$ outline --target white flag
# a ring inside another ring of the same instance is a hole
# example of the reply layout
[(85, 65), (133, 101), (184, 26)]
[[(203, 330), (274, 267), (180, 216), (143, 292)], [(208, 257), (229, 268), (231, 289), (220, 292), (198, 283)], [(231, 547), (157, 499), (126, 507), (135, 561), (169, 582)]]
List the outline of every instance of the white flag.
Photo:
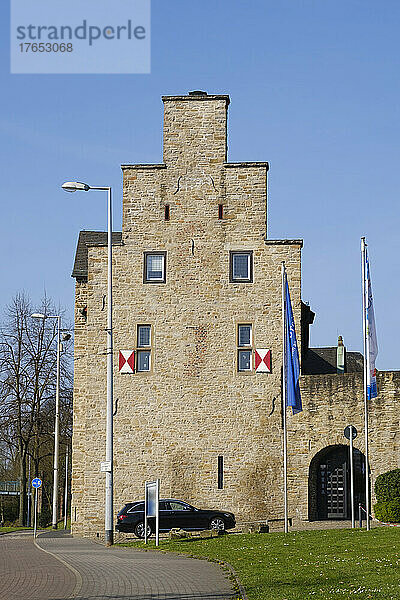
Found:
[(367, 386), (368, 400), (377, 396), (376, 373), (375, 362), (378, 352), (378, 348), (374, 313), (372, 289), (371, 284), (368, 255), (366, 249), (366, 273), (367, 295), (366, 318), (367, 350)]

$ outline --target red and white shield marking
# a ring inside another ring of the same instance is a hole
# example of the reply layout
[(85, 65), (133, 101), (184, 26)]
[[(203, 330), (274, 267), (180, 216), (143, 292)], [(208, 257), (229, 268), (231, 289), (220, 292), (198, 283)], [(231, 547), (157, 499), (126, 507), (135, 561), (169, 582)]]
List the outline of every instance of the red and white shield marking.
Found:
[(135, 363), (135, 352), (131, 350), (119, 350), (119, 373), (134, 373)]
[(271, 353), (270, 349), (255, 349), (255, 371), (260, 372), (271, 373)]

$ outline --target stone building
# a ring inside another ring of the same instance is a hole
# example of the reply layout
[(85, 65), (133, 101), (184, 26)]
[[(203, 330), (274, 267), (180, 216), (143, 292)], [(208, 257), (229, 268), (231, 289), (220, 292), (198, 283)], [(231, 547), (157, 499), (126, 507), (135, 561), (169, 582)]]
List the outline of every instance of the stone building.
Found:
[[(229, 96), (193, 92), (188, 95), (163, 97), (164, 111), (163, 163), (123, 165), (123, 232), (113, 234), (114, 304), (114, 396), (118, 401), (114, 424), (114, 503), (116, 512), (125, 502), (142, 498), (144, 480), (160, 477), (162, 496), (181, 498), (200, 507), (223, 508), (236, 513), (239, 522), (283, 517), (281, 375), (282, 349), (281, 300), (281, 263), (285, 260), (302, 359), (303, 412), (288, 418), (289, 516), (302, 520), (348, 517), (349, 503), (346, 487), (348, 447), (342, 431), (349, 423), (356, 427), (357, 502), (362, 496), (364, 471), (363, 450), (362, 356), (345, 352), (343, 348), (308, 349), (308, 330), (314, 314), (301, 299), (301, 239), (267, 239), (267, 162), (230, 163), (227, 159), (227, 119)], [(104, 527), (104, 475), (99, 469), (105, 454), (106, 362), (106, 299), (107, 253), (105, 232), (80, 232), (73, 274), (76, 279), (72, 523), (75, 535), (101, 535)], [(398, 466), (399, 434), (398, 397), (400, 374), (386, 371), (378, 375), (379, 396), (371, 404), (371, 481), (381, 472)], [(266, 359), (257, 370), (256, 352)]]

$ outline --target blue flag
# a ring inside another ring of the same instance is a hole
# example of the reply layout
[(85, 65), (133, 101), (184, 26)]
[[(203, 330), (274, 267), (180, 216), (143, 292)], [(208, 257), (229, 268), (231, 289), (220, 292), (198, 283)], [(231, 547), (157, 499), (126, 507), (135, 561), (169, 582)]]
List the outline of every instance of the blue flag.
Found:
[(286, 405), (292, 407), (294, 415), (302, 410), (302, 404), (299, 384), (300, 366), (294, 319), (292, 310), (288, 283), (285, 272), (285, 330), (286, 334), (285, 347), (285, 371), (284, 375), (286, 384)]
[(367, 355), (367, 396), (368, 400), (377, 396), (376, 373), (375, 362), (378, 352), (378, 348), (375, 321), (373, 302), (368, 255), (366, 249), (366, 283), (367, 291), (366, 314)]

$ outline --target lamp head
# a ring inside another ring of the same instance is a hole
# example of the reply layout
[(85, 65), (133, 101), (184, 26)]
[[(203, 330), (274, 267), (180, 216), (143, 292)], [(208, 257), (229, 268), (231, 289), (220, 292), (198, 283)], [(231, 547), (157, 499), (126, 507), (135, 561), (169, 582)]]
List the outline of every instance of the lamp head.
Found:
[(62, 186), (63, 189), (68, 192), (83, 191), (88, 191), (90, 190), (90, 186), (88, 184), (80, 182), (65, 182)]

